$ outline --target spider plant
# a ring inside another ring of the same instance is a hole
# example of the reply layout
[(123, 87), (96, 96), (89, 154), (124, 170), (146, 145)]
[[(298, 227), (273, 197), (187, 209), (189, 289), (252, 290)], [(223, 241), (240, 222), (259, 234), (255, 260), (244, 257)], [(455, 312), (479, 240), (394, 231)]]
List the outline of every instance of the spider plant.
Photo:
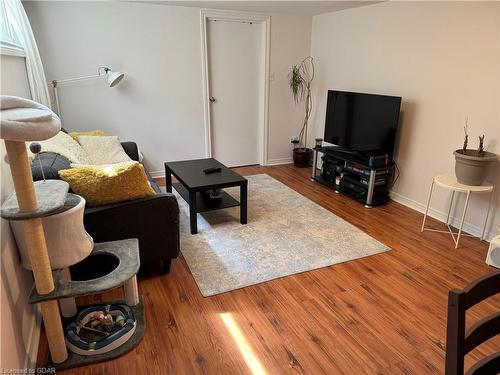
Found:
[(304, 103), (305, 114), (301, 130), (299, 134), (299, 149), (305, 150), (307, 147), (307, 134), (309, 119), (311, 114), (313, 103), (311, 93), (311, 86), (314, 78), (315, 72), (313, 57), (309, 56), (296, 65), (293, 65), (288, 77), (289, 88), (290, 88), (294, 102), (298, 104)]

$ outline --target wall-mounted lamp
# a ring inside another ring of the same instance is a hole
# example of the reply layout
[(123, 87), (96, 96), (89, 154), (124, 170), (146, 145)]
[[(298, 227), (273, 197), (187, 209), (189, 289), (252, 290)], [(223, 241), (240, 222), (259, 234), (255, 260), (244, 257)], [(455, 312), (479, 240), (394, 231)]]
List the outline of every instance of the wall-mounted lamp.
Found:
[(58, 94), (58, 85), (62, 83), (66, 83), (84, 80), (102, 77), (106, 77), (109, 87), (113, 87), (120, 83), (124, 77), (124, 73), (113, 71), (108, 67), (99, 67), (96, 75), (85, 76), (79, 77), (60, 80), (53, 80), (52, 83), (53, 88), (56, 107), (56, 111), (62, 122), (62, 115), (60, 109)]

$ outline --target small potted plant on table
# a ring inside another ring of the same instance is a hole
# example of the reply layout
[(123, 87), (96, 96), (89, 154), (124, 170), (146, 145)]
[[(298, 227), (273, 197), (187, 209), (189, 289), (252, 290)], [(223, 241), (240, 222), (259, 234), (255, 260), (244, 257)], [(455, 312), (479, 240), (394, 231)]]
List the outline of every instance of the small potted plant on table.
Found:
[(484, 150), (484, 135), (479, 136), (479, 146), (477, 150), (467, 149), (468, 143), (468, 119), (466, 118), (464, 129), (465, 137), (462, 149), (454, 151), (455, 159), (455, 174), (458, 182), (466, 185), (477, 186), (481, 186), (488, 174), (489, 169), (492, 164), (497, 161), (497, 155), (493, 153)]
[(289, 74), (289, 86), (292, 93), (292, 97), (297, 105), (303, 103), (305, 107), (305, 115), (300, 133), (298, 137), (298, 142), (295, 140), (291, 142), (294, 143), (293, 154), (294, 165), (300, 167), (306, 167), (310, 165), (312, 160), (313, 150), (307, 147), (307, 136), (308, 124), (312, 108), (311, 84), (314, 78), (314, 65), (312, 56), (308, 56), (298, 64), (293, 66)]

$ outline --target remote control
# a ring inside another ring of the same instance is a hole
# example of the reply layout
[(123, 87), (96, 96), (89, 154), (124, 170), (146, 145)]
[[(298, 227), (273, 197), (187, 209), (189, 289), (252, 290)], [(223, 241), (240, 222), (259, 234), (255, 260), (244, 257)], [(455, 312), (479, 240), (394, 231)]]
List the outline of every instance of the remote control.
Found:
[(222, 169), (219, 167), (211, 167), (213, 168), (208, 168), (203, 170), (205, 174), (210, 174), (218, 172), (221, 172)]

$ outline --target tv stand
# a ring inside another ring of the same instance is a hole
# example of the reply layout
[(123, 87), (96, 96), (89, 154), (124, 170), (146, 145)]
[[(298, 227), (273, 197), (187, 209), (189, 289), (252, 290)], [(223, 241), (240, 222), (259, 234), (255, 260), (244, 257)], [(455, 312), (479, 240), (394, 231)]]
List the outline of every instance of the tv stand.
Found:
[[(345, 194), (363, 203), (366, 208), (370, 208), (384, 204), (389, 200), (388, 188), (393, 177), (394, 163), (392, 160), (385, 159), (385, 156), (377, 157), (374, 155), (364, 155), (360, 153), (335, 147), (316, 147), (314, 150), (314, 158), (311, 179), (331, 188), (337, 193)], [(320, 153), (324, 155), (321, 158), (322, 163), (321, 170), (317, 168)]]

